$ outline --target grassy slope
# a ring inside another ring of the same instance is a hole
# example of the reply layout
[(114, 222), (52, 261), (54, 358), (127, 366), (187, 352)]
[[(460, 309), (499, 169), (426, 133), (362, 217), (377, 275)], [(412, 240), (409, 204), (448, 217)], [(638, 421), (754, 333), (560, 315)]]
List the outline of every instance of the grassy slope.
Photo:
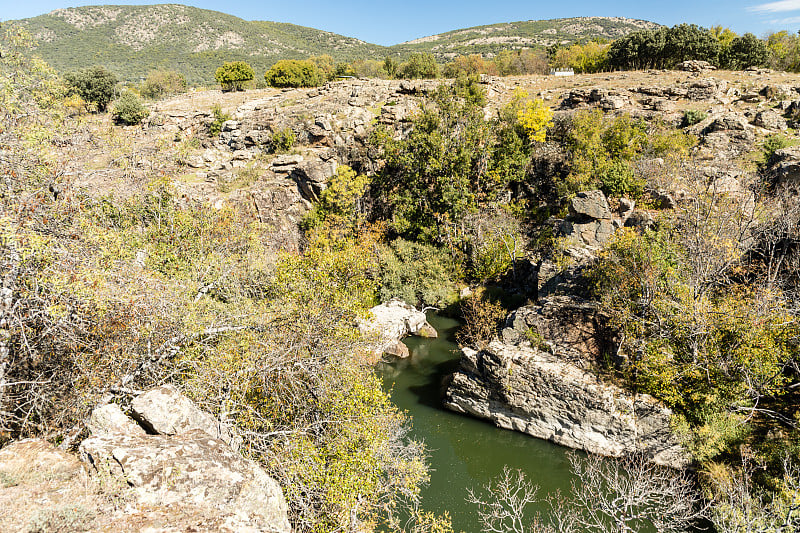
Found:
[(260, 76), (275, 60), (287, 58), (304, 58), (311, 55), (330, 54), (338, 61), (384, 56), (385, 48), (340, 35), (291, 24), (259, 21), (252, 22), (222, 13), (179, 5), (159, 5), (155, 6), (98, 6), (61, 10), (22, 21), (37, 39), (39, 54), (59, 71), (68, 71), (98, 64), (105, 65), (125, 80), (135, 81), (154, 68), (170, 68), (184, 73), (190, 83), (212, 82), (215, 69), (224, 61), (243, 59), (249, 62)]

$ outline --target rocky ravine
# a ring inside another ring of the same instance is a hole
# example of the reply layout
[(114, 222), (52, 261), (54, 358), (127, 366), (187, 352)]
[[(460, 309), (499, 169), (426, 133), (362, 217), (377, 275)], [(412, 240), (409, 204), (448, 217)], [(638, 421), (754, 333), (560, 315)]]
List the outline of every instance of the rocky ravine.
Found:
[(242, 458), (235, 450), (241, 440), (231, 429), (200, 409), (172, 386), (166, 385), (142, 394), (132, 401), (131, 411), (138, 423), (124, 414), (116, 403), (94, 409), (88, 425), (91, 435), (80, 444), (80, 459), (55, 448), (45, 441), (33, 439), (15, 442), (0, 450), (0, 503), (6, 511), (0, 518), (0, 531), (51, 531), (73, 522), (84, 531), (208, 531), (288, 533), (291, 529), (287, 515), (287, 505), (280, 487), (256, 462)]
[(579, 296), (580, 290), (576, 285), (583, 267), (593, 259), (593, 253), (621, 227), (641, 223), (632, 203), (625, 203), (616, 213), (610, 210), (605, 196), (599, 191), (585, 191), (572, 198), (568, 218), (554, 222), (556, 233), (564, 238), (566, 245), (565, 253), (575, 262), (566, 272), (545, 260), (538, 267), (538, 303), (517, 309), (509, 316), (500, 340), (493, 341), (484, 349), (463, 348), (460, 367), (448, 383), (444, 405), (451, 410), (490, 420), (499, 427), (515, 430), (565, 446), (607, 456), (616, 457), (632, 453), (643, 453), (659, 464), (678, 468), (686, 465), (687, 459), (670, 426), (671, 411), (647, 395), (635, 395), (617, 386), (603, 381), (591, 370), (593, 362), (607, 350), (610, 336), (594, 303)]

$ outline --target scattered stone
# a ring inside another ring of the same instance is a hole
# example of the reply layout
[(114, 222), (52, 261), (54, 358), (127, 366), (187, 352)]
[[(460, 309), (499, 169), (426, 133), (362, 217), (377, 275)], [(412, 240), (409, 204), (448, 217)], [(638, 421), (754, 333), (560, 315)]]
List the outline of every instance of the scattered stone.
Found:
[(710, 64), (709, 62), (700, 60), (688, 60), (684, 61), (677, 66), (678, 70), (690, 72), (696, 72), (711, 71), (716, 70), (716, 67)]

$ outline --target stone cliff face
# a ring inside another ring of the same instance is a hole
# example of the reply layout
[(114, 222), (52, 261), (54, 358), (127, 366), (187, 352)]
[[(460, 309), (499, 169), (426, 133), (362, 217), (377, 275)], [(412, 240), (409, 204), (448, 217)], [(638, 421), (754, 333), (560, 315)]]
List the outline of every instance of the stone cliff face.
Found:
[(480, 351), (464, 348), (460, 368), (453, 376), (446, 393), (445, 406), (455, 411), (491, 420), (499, 427), (518, 431), (562, 445), (606, 456), (616, 457), (635, 452), (643, 452), (659, 464), (675, 467), (683, 466), (686, 461), (679, 444), (671, 434), (669, 425), (671, 412), (646, 395), (631, 395), (619, 387), (603, 382), (593, 374), (552, 354), (527, 346), (513, 346), (494, 341), (485, 349)]
[[(445, 406), (455, 411), (490, 420), (500, 427), (515, 430), (565, 446), (607, 456), (616, 457), (632, 453), (645, 453), (656, 463), (676, 467), (685, 466), (687, 458), (670, 428), (671, 411), (647, 395), (636, 395), (601, 379), (593, 368), (605, 353), (613, 353), (614, 337), (596, 303), (584, 296), (582, 273), (593, 260), (595, 254), (618, 229), (639, 218), (632, 202), (623, 202), (615, 213), (610, 210), (605, 196), (599, 191), (585, 191), (572, 198), (566, 219), (552, 221), (557, 231), (564, 239), (564, 254), (573, 261), (569, 268), (560, 268), (552, 260), (542, 260), (538, 266), (538, 303), (519, 308), (510, 314), (498, 340), (481, 350), (464, 347), (459, 370), (452, 376), (446, 391)], [(647, 227), (640, 221), (630, 225)]]

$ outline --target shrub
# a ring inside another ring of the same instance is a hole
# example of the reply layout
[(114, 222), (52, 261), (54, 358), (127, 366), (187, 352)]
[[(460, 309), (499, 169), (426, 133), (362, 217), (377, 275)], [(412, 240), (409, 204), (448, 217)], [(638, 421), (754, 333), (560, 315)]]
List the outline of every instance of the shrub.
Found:
[(232, 117), (228, 114), (223, 112), (219, 104), (215, 104), (212, 108), (213, 119), (209, 126), (209, 133), (211, 136), (215, 136), (219, 135), (222, 129), (222, 124)]
[(792, 143), (788, 138), (781, 134), (771, 134), (765, 138), (762, 145), (763, 159), (763, 164), (767, 164), (777, 150), (785, 148), (791, 145)]
[(293, 146), (296, 139), (294, 131), (291, 128), (288, 127), (274, 131), (271, 138), (271, 144), (274, 152), (288, 152)]
[(137, 124), (141, 122), (144, 118), (148, 116), (150, 112), (133, 93), (129, 91), (125, 91), (113, 104), (112, 115), (117, 122), (129, 125)]
[(320, 85), (324, 82), (324, 76), (317, 64), (310, 60), (282, 60), (275, 63), (265, 74), (265, 79), (267, 84), (273, 87), (312, 87)]
[(682, 122), (682, 125), (685, 127), (691, 126), (700, 122), (704, 120), (708, 116), (704, 111), (688, 109), (684, 111)]
[(424, 304), (444, 307), (454, 302), (458, 296), (456, 282), (460, 277), (460, 267), (445, 250), (431, 245), (421, 244), (399, 239), (382, 246), (379, 253), (380, 277), (379, 297), (381, 301), (386, 301), (394, 297), (398, 297), (414, 305)]
[(146, 80), (141, 84), (140, 93), (143, 97), (153, 99), (158, 99), (163, 97), (181, 93), (186, 90), (187, 84), (183, 75), (177, 72), (169, 70), (154, 71), (149, 73)]
[(464, 323), (456, 335), (459, 344), (481, 347), (485, 347), (489, 342), (496, 337), (505, 320), (508, 313), (500, 303), (492, 300), (484, 289), (461, 301), (460, 306)]
[(215, 77), (216, 81), (221, 85), (223, 91), (243, 91), (245, 82), (254, 79), (254, 72), (251, 66), (247, 63), (243, 61), (236, 61), (232, 62), (226, 62), (216, 70)]
[(115, 75), (100, 65), (65, 75), (65, 81), (71, 94), (76, 94), (89, 104), (93, 104), (98, 111), (104, 111), (113, 98), (115, 87), (117, 83), (117, 79)]

